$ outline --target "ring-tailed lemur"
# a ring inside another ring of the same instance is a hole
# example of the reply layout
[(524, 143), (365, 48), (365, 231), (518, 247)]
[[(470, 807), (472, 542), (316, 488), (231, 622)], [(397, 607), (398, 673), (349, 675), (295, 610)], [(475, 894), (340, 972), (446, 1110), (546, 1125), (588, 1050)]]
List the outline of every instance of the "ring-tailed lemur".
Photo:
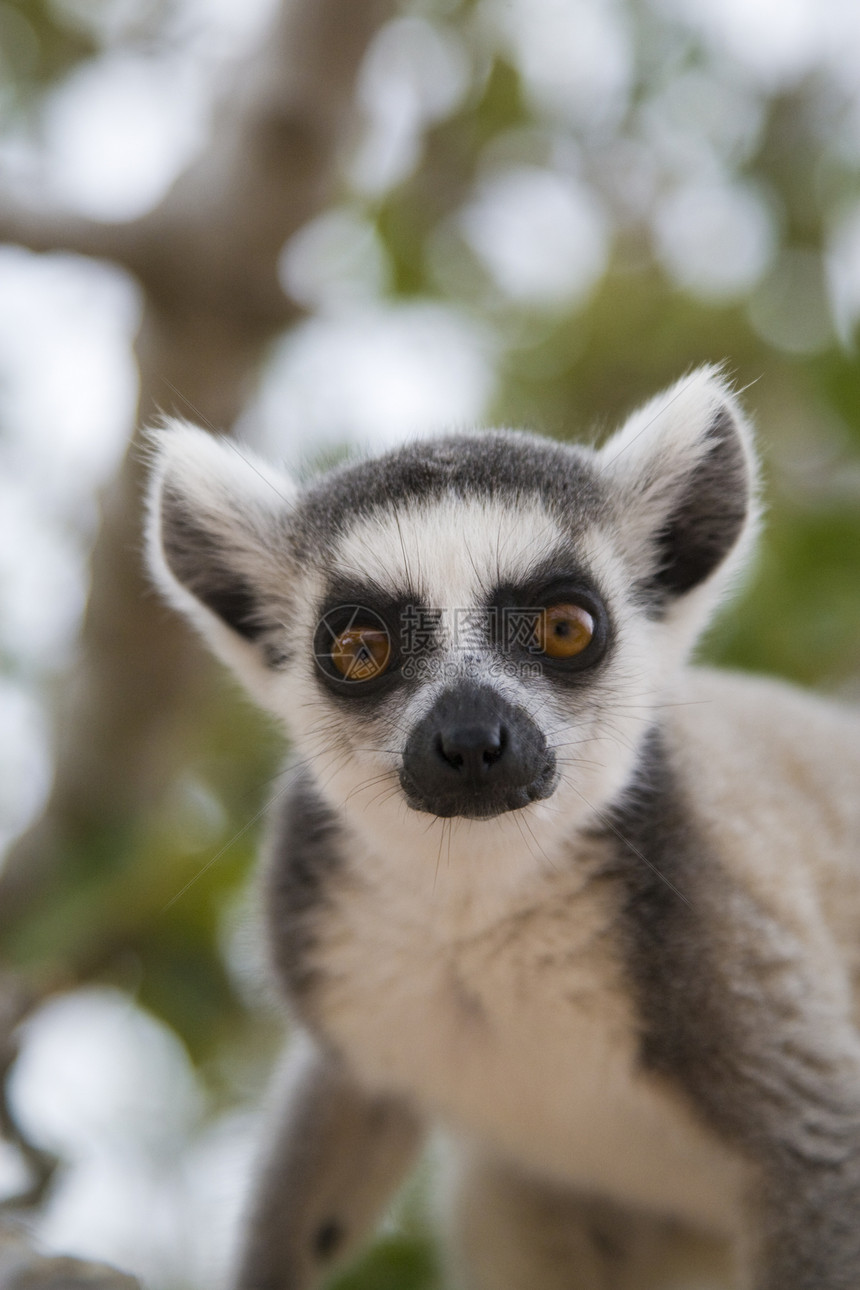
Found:
[(286, 1076), (285, 1104), (260, 1181), (237, 1283), (242, 1290), (303, 1290), (360, 1241), (413, 1158), (427, 1125), (446, 1125), (462, 1148), (457, 1221), (470, 1285), (485, 1290), (636, 1290), (671, 1285), (672, 1250), (696, 1231), (732, 1243), (740, 1285), (762, 1290), (856, 1290), (860, 1285), (860, 1051), (856, 989), (860, 965), (860, 724), (855, 716), (778, 683), (689, 667), (690, 648), (749, 550), (756, 523), (755, 470), (749, 429), (736, 399), (717, 369), (700, 369), (642, 408), (599, 452), (505, 431), (441, 437), (337, 468), (300, 492), (282, 474), (191, 427), (174, 423), (157, 440), (148, 550), (157, 581), (268, 710), (286, 722), (296, 751), (294, 778), (270, 831), (268, 878), (269, 933), (278, 971), (303, 1036)]

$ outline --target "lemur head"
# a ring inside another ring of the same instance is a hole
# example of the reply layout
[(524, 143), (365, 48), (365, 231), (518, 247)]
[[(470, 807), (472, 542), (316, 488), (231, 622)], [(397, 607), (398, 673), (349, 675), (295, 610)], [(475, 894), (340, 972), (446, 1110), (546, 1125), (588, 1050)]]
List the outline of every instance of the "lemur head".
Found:
[(149, 534), (150, 565), (160, 585), (264, 706), (283, 719), (325, 797), (359, 829), (418, 846), (434, 820), (451, 820), (473, 848), (525, 823), (539, 847), (595, 816), (623, 789), (671, 676), (680, 668), (749, 542), (754, 525), (754, 472), (748, 427), (726, 382), (716, 369), (701, 368), (646, 405), (599, 452), (503, 430), (420, 442), (331, 471), (303, 491), (242, 449), (185, 424), (173, 423), (158, 437)]

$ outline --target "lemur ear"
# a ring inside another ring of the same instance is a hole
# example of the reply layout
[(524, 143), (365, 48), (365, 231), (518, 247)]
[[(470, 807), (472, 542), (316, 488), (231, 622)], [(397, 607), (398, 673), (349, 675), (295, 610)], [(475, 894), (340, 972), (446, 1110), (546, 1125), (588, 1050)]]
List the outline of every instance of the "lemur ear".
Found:
[(728, 383), (718, 368), (703, 366), (640, 408), (598, 454), (601, 470), (609, 480), (618, 512), (618, 531), (624, 535), (628, 557), (649, 600), (660, 609), (711, 579), (717, 570), (737, 563), (727, 559), (732, 552), (741, 552), (754, 532), (756, 516), (756, 469), (751, 430)]
[(276, 624), (269, 621), (273, 588), (285, 581), (287, 550), (285, 536), (294, 488), (290, 480), (230, 440), (220, 440), (195, 426), (171, 419), (151, 436), (154, 458), (150, 485), (147, 549), (150, 572), (166, 596), (195, 622), (219, 654), (235, 664), (237, 648), (257, 645)]

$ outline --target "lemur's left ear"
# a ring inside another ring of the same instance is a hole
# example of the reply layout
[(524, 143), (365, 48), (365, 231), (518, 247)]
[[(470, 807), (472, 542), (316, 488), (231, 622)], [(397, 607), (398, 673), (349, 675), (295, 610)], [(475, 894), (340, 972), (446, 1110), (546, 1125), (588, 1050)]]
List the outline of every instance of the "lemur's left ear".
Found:
[(278, 598), (277, 589), (289, 584), (290, 562), (286, 534), (294, 488), (290, 480), (241, 446), (178, 420), (170, 420), (152, 435), (154, 461), (150, 485), (147, 554), (151, 574), (167, 597), (194, 622), (217, 653), (234, 666), (265, 659), (262, 647), (277, 624), (270, 620)]
[(639, 409), (598, 454), (601, 472), (609, 482), (627, 555), (643, 592), (658, 610), (710, 580), (717, 571), (735, 564), (727, 557), (743, 550), (756, 527), (756, 469), (751, 430), (728, 383), (718, 368), (703, 366)]

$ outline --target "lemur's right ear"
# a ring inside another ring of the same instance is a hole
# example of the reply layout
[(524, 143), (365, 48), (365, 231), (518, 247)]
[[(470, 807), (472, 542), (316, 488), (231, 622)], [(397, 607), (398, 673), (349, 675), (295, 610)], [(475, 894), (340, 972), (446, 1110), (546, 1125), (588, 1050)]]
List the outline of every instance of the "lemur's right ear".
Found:
[(287, 523), (295, 490), (291, 480), (228, 439), (220, 440), (198, 428), (178, 420), (168, 420), (162, 429), (152, 432), (153, 466), (150, 489), (147, 540), (148, 563), (153, 577), (167, 597), (192, 619), (220, 655), (234, 665), (265, 637), (277, 624), (271, 621), (274, 591), (289, 580), (289, 555), (286, 539)]

